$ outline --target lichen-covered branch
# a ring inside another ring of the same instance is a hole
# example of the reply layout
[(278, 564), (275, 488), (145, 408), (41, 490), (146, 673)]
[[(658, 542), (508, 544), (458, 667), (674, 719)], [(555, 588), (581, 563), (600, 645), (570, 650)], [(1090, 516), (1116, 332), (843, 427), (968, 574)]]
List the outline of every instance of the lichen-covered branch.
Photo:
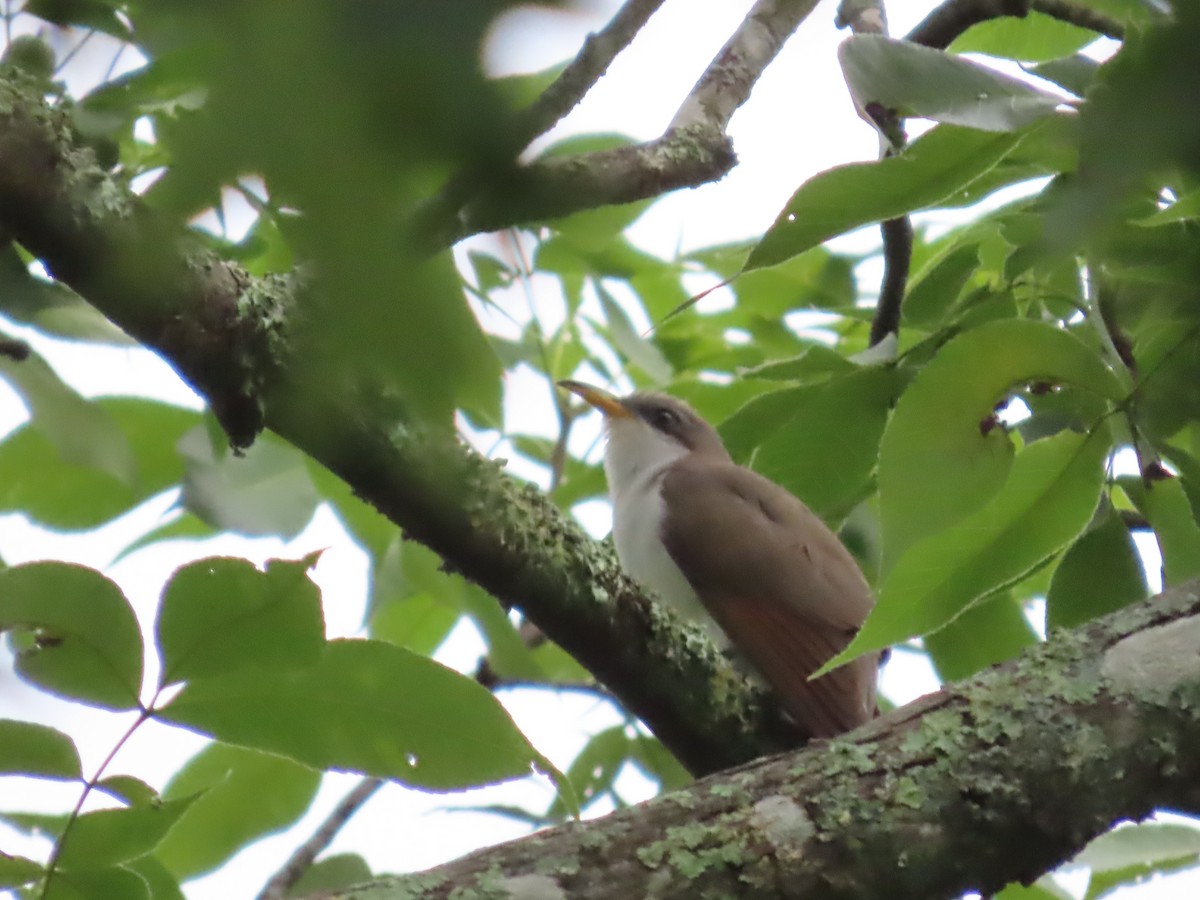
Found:
[(0, 226), (43, 261), (49, 271), (145, 345), (159, 352), (211, 404), (236, 446), (248, 444), (265, 424), (323, 464), (414, 538), (441, 555), (449, 568), (481, 585), (507, 606), (515, 606), (593, 673), (631, 712), (645, 720), (686, 767), (699, 774), (727, 767), (801, 739), (781, 720), (776, 706), (737, 674), (699, 631), (684, 629), (673, 615), (653, 603), (622, 573), (612, 550), (591, 540), (533, 486), (522, 484), (453, 439), (414, 431), (395, 419), (351, 368), (337, 372), (311, 362), (320, 352), (297, 345), (300, 279), (284, 277), (253, 279), (235, 265), (220, 261), (142, 206), (135, 197), (95, 165), (90, 151), (75, 148), (66, 114), (47, 105), (37, 87), (10, 73), (0, 74)]
[(651, 896), (668, 900), (700, 897), (937, 900), (975, 891), (988, 896), (1012, 881), (1029, 881), (1068, 858), (1118, 820), (1143, 818), (1157, 806), (1192, 811), (1200, 809), (1200, 714), (1200, 581), (1196, 581), (1076, 631), (1059, 633), (1014, 661), (918, 701), (843, 737), (714, 776), (600, 820), (567, 825), (485, 850), (417, 875), (393, 877), (338, 895), (349, 900), (464, 896), (547, 897), (593, 900)]
[(670, 128), (677, 129), (699, 124), (724, 132), (734, 112), (748, 99), (753, 86), (788, 38), (817, 5), (817, 0), (758, 0), (700, 78), (673, 118)]
[(683, 187), (693, 187), (712, 181), (729, 171), (736, 162), (731, 140), (718, 130), (699, 124), (672, 130), (654, 141), (541, 162), (513, 175), (522, 183), (519, 190), (510, 184), (504, 188), (502, 199), (486, 195), (463, 210), (459, 237), (479, 232), (498, 230), (518, 222), (563, 216), (582, 209), (652, 198)]

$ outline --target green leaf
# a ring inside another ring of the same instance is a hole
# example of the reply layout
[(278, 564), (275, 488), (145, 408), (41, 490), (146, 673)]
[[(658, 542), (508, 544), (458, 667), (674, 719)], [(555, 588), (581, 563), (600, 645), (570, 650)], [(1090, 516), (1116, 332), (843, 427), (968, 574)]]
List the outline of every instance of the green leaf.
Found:
[(951, 43), (949, 50), (955, 53), (974, 52), (1029, 62), (1047, 61), (1072, 54), (1096, 40), (1097, 33), (1035, 11), (1031, 11), (1023, 17), (1004, 16), (975, 24)]
[(287, 891), (286, 896), (302, 898), (335, 893), (345, 888), (368, 881), (374, 876), (366, 860), (356, 854), (343, 853), (325, 857), (308, 868), (297, 882)]
[(39, 900), (111, 900), (116, 897), (125, 900), (152, 900), (147, 882), (129, 867), (115, 866), (115, 867), (94, 869), (86, 868), (57, 871), (47, 889), (39, 895)]
[[(422, 655), (429, 656), (441, 645), (460, 618), (460, 611), (426, 594), (418, 594), (402, 599), (392, 599), (373, 606), (373, 612), (369, 624), (370, 637), (402, 647)], [(372, 581), (377, 585), (379, 580), (377, 575)]]
[(1002, 320), (982, 325), (949, 341), (901, 395), (880, 445), (879, 478), (885, 573), (917, 540), (943, 529), (977, 509), (1003, 486), (1012, 460), (1013, 447), (1003, 428), (984, 425), (1010, 385), (1023, 381), (1045, 380), (1073, 383), (1113, 400), (1122, 396), (1121, 383), (1094, 350), (1069, 333), (1048, 324), (1023, 320)]
[(966, 678), (987, 667), (1014, 657), (1027, 647), (1037, 642), (1037, 636), (1029, 624), (1020, 605), (1009, 591), (1002, 591), (975, 604), (943, 627), (925, 636), (923, 642), (940, 679), (945, 682)]
[(1200, 574), (1200, 530), (1180, 479), (1170, 478), (1152, 482), (1143, 491), (1127, 490), (1151, 524), (1157, 537), (1163, 560), (1164, 585), (1174, 586)]
[(179, 436), (199, 419), (196, 412), (140, 398), (102, 398), (92, 404), (118, 427), (132, 454), (133, 467), (120, 477), (82, 462), (67, 462), (37, 423), (27, 424), (0, 443), (0, 505), (6, 509), (22, 511), (33, 519), (62, 530), (95, 527), (136, 505), (139, 501), (180, 481), (183, 466), (174, 448)]
[(34, 276), (14, 244), (8, 242), (0, 251), (0, 311), (13, 320), (34, 326), (46, 334), (119, 346), (135, 346), (136, 342), (113, 324), (92, 306), (63, 284)]
[(1061, 99), (1020, 80), (970, 60), (939, 50), (906, 41), (864, 34), (850, 36), (839, 46), (838, 55), (849, 89), (859, 110), (875, 105), (896, 111), (901, 117), (918, 116), (949, 124), (996, 132), (1015, 131), (1051, 114), (1062, 104)]
[(43, 866), (33, 860), (0, 852), (0, 889), (18, 888), (41, 877), (44, 871)]
[(216, 528), (248, 535), (278, 535), (288, 538), (294, 537), (309, 523), (318, 502), (318, 497), (309, 477), (304, 455), (274, 436), (264, 434), (240, 457), (230, 454), (217, 455), (205, 429), (197, 425), (180, 440), (178, 449), (186, 464), (182, 501), (185, 507)]
[(852, 308), (857, 295), (853, 275), (854, 259), (835, 255), (824, 248), (815, 247), (770, 268), (739, 274), (753, 245), (734, 245), (696, 251), (687, 257), (708, 266), (723, 278), (732, 278), (729, 287), (737, 297), (737, 312), (776, 319), (793, 310), (807, 308), (842, 310)]
[(153, 851), (196, 798), (192, 796), (155, 805), (99, 810), (79, 815), (63, 838), (57, 864), (64, 869), (94, 870), (132, 860)]
[[(788, 381), (800, 384), (828, 381), (834, 375), (850, 373), (856, 370), (857, 366), (837, 350), (815, 343), (799, 355), (785, 359), (773, 360), (745, 370), (741, 373), (743, 377), (775, 381)], [(764, 396), (766, 392), (757, 396)]]
[[(631, 740), (627, 734), (625, 725), (617, 725), (595, 734), (582, 749), (566, 772), (566, 777), (582, 808), (611, 791), (615, 780), (621, 768), (628, 759), (632, 749)], [(560, 793), (546, 810), (545, 818), (549, 821), (562, 821), (569, 817), (573, 812)]]
[(0, 811), (0, 822), (21, 834), (26, 836), (47, 837), (57, 837), (61, 835), (70, 817), (66, 813), (58, 814), (7, 812)]
[(1081, 98), (1088, 92), (1101, 66), (1098, 61), (1081, 53), (1023, 67), (1030, 74), (1052, 82)]
[(1159, 209), (1151, 215), (1135, 220), (1135, 224), (1150, 227), (1167, 225), (1177, 222), (1194, 220), (1200, 218), (1200, 189), (1183, 195), (1169, 205)]
[(1108, 505), (1090, 529), (1080, 536), (1068, 550), (1055, 571), (1047, 596), (1047, 630), (1073, 627), (1146, 597), (1148, 592), (1139, 554), (1126, 526), (1115, 509)]
[(97, 527), (130, 508), (135, 500), (128, 486), (112, 475), (93, 468), (64, 462), (49, 439), (32, 424), (26, 424), (0, 442), (0, 506), (4, 511), (19, 512), (38, 522), (59, 530), (71, 530)]
[(495, 671), (504, 677), (528, 680), (542, 680), (544, 676), (532, 659), (529, 649), (506, 612), (491, 596), (478, 587), (444, 571), (441, 558), (417, 542), (398, 540), (400, 556), (398, 577), (404, 582), (396, 585), (396, 596), (427, 595), (440, 603), (449, 604), (467, 614), (478, 627), (488, 646), (488, 661)]
[(17, 774), (26, 776), (74, 780), (82, 778), (81, 762), (75, 744), (69, 736), (51, 727), (34, 723), (0, 718), (0, 774)]
[(184, 473), (184, 463), (177, 449), (178, 443), (187, 431), (202, 421), (202, 415), (197, 411), (138, 397), (104, 397), (95, 401), (117, 424), (127, 440), (135, 458), (134, 501), (142, 499), (180, 482)]
[(197, 795), (193, 802), (155, 851), (155, 856), (179, 881), (194, 878), (215, 870), (252, 842), (290, 826), (307, 811), (321, 782), (321, 773), (288, 759), (243, 748), (212, 743), (187, 762), (163, 790), (165, 800)]
[(661, 385), (670, 380), (672, 373), (671, 367), (658, 348), (649, 340), (639, 334), (624, 311), (604, 286), (597, 280), (595, 287), (603, 308), (608, 325), (608, 332), (616, 348), (628, 362), (638, 367), (657, 385)]
[(397, 526), (387, 519), (376, 509), (354, 494), (346, 482), (312, 459), (307, 457), (309, 476), (321, 498), (332, 506), (342, 524), (358, 544), (373, 558), (383, 553), (388, 544), (397, 533)]
[(362, 772), (433, 790), (448, 790), (525, 776), (540, 759), (493, 696), (477, 683), (428, 659), (385, 643), (370, 641), (337, 641), (330, 643), (318, 665), (301, 671), (267, 672), (255, 678), (223, 676), (189, 682), (169, 704), (155, 713), (158, 718), (212, 735), (222, 741), (285, 755), (310, 766)]
[(150, 900), (186, 900), (178, 882), (158, 860), (155, 855), (147, 855), (129, 862), (125, 867), (137, 874), (145, 881), (149, 889)]
[(211, 538), (217, 530), (191, 513), (183, 512), (176, 508), (168, 513), (167, 521), (146, 533), (125, 547), (113, 560), (114, 564), (132, 553), (157, 543), (174, 540)]
[(894, 367), (866, 367), (835, 378), (811, 392), (793, 407), (792, 415), (778, 419), (776, 427), (764, 433), (753, 458), (753, 469), (794, 493), (823, 518), (834, 519), (846, 514), (864, 495), (878, 456), (879, 444), (892, 405), (902, 385), (902, 376)]
[(1049, 877), (1044, 877), (1032, 885), (1023, 885), (1019, 883), (1011, 883), (994, 896), (994, 900), (1075, 900), (1074, 894), (1068, 892), (1062, 889)]
[(112, 710), (136, 709), (142, 681), (143, 651), (141, 634), (134, 613), (119, 587), (95, 570), (63, 563), (41, 562), (0, 570), (0, 629), (22, 629), (12, 636), (17, 649), (16, 669), (25, 679), (55, 694)]
[(306, 573), (317, 561), (313, 555), (299, 561), (270, 560), (264, 573), (247, 560), (232, 558), (208, 558), (177, 569), (166, 587), (156, 626), (156, 640), (162, 660), (160, 687), (174, 682), (222, 674), (250, 677), (259, 670), (308, 667), (318, 659), (325, 643), (320, 591)]
[(956, 300), (979, 267), (979, 249), (976, 243), (967, 243), (953, 248), (923, 270), (911, 282), (901, 310), (905, 322), (917, 326), (934, 326), (943, 322), (946, 312), (954, 307)]
[(40, 356), (33, 354), (19, 362), (0, 356), (0, 373), (22, 397), (30, 410), (32, 425), (50, 440), (60, 459), (66, 463), (93, 468), (108, 474), (124, 484), (131, 484), (135, 476), (135, 461), (126, 438), (117, 425), (101, 406), (82, 397), (64, 382)]
[(117, 4), (103, 0), (28, 0), (23, 11), (60, 26), (74, 25), (98, 30), (127, 41), (130, 36), (129, 29), (117, 14), (116, 8)]
[(775, 265), (807, 250), (828, 239), (861, 226), (937, 205), (968, 187), (1000, 162), (1029, 132), (991, 133), (944, 125), (930, 130), (911, 144), (902, 154), (875, 162), (850, 164), (833, 168), (812, 177), (798, 189), (746, 261), (744, 271)]
[[(332, 305), (337, 314), (320, 320), (331, 324), (334, 349), (352, 358), (356, 348), (369, 359), (375, 359), (396, 379), (411, 410), (431, 423), (448, 424), (453, 408), (464, 408), (485, 421), (500, 421), (501, 371), (499, 361), (470, 309), (452, 256), (448, 251), (426, 260), (409, 260), (403, 271), (388, 272), (398, 277), (392, 286), (377, 285), (383, 296), (364, 302), (360, 308), (348, 308), (344, 302)], [(391, 270), (399, 260), (393, 259), (375, 267)], [(388, 247), (378, 245), (375, 252), (385, 256)], [(383, 239), (383, 229), (373, 239), (373, 243)], [(402, 345), (404, 353), (395, 352)]]
[(1091, 871), (1085, 900), (1108, 896), (1119, 887), (1139, 884), (1153, 876), (1193, 865), (1200, 861), (1200, 830), (1184, 825), (1151, 822), (1118, 827), (1093, 840), (1069, 865), (1088, 866)]
[(112, 775), (104, 778), (96, 784), (96, 788), (119, 800), (127, 806), (145, 806), (159, 803), (159, 793), (143, 781), (135, 777), (127, 775)]
[(1111, 446), (1107, 433), (1100, 431), (1089, 437), (1067, 431), (1029, 446), (1016, 456), (1008, 482), (984, 506), (955, 525), (912, 546), (885, 577), (878, 591), (878, 602), (851, 645), (823, 668), (824, 672), (862, 654), (919, 635), (928, 634), (952, 621), (980, 598), (1017, 580), (1078, 535), (1092, 518), (1104, 479), (1103, 463)]
[(694, 778), (662, 744), (658, 739), (649, 735), (639, 734), (633, 741), (631, 759), (646, 776), (658, 782), (662, 793), (680, 788), (692, 783)]
[(1200, 829), (1184, 825), (1165, 823), (1143, 823), (1118, 827), (1096, 838), (1070, 862), (1074, 865), (1087, 866), (1097, 873), (1121, 869), (1132, 865), (1165, 861), (1188, 855), (1200, 855)]

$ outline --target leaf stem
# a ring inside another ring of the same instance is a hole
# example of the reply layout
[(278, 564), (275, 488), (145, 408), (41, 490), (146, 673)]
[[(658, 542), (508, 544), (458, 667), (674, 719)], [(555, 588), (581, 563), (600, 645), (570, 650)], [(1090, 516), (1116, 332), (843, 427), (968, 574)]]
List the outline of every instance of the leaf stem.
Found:
[(138, 728), (152, 716), (151, 709), (144, 708), (139, 711), (138, 717), (119, 739), (101, 763), (91, 778), (85, 782), (84, 787), (57, 840), (46, 867), (46, 874), (38, 897), (43, 900), (47, 897), (59, 858), (74, 824), (80, 815), (85, 801), (117, 754)]

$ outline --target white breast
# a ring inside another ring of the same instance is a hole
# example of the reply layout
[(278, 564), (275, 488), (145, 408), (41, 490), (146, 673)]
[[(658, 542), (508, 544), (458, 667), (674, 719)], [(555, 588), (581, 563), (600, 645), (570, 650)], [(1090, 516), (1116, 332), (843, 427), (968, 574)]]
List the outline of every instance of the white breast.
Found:
[(629, 575), (658, 594), (669, 605), (688, 620), (703, 623), (719, 646), (728, 645), (728, 639), (707, 613), (694, 590), (665, 548), (660, 535), (663, 509), (660, 487), (667, 468), (688, 451), (639, 420), (617, 420), (611, 423), (605, 466), (613, 508), (613, 537), (622, 566)]

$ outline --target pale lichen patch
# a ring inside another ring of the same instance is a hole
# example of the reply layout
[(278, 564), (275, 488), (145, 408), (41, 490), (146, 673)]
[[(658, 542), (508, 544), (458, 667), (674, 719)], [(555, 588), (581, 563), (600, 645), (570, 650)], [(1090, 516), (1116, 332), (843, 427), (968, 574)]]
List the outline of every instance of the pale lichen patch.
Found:
[(1132, 634), (1109, 648), (1103, 657), (1102, 674), (1117, 692), (1144, 695), (1166, 695), (1179, 686), (1200, 679), (1200, 616), (1191, 616)]
[(771, 795), (754, 804), (749, 823), (760, 832), (777, 851), (787, 849), (793, 850), (814, 835), (816, 831), (814, 824), (804, 809), (792, 799), (781, 795)]
[(524, 874), (503, 879), (498, 886), (507, 890), (510, 900), (566, 900), (567, 895), (556, 880), (546, 875), (536, 874)]

